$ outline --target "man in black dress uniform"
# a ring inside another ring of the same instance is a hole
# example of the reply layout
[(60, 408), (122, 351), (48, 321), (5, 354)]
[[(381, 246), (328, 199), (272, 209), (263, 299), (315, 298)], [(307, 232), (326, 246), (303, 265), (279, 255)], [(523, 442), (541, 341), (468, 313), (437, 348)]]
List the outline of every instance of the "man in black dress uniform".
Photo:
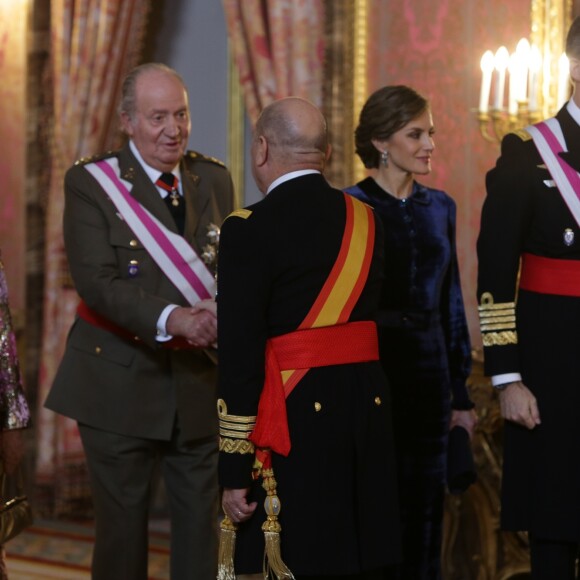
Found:
[(580, 20), (576, 18), (569, 32), (566, 45), (574, 93), (572, 98), (552, 119), (505, 137), (497, 164), (487, 175), (487, 196), (483, 209), (478, 247), (479, 269), (478, 293), (486, 372), (499, 392), (502, 415), (506, 419), (502, 497), (502, 528), (508, 530), (527, 530), (530, 536), (532, 579), (575, 579), (575, 565), (580, 537), (580, 365), (580, 236), (578, 204), (580, 160), (580, 94), (576, 89), (580, 80)]
[[(382, 234), (369, 207), (331, 187), (321, 174), (328, 154), (326, 123), (319, 110), (306, 100), (290, 97), (266, 106), (256, 126), (252, 147), (253, 175), (265, 199), (228, 217), (222, 227), (218, 271), (218, 338), (220, 357), (220, 482), (224, 489), (225, 527), (237, 526), (235, 573), (250, 574), (262, 572), (266, 535), (266, 560), (274, 578), (378, 578), (387, 565), (399, 558), (399, 539), (389, 393), (379, 362), (374, 316), (382, 277)], [(269, 485), (266, 515), (262, 481)], [(268, 531), (260, 529), (267, 518)]]

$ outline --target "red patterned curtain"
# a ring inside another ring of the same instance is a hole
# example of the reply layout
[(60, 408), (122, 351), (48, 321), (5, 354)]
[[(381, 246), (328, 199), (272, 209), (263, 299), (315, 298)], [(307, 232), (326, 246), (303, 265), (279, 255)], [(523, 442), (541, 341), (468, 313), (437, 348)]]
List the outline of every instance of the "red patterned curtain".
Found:
[(323, 0), (223, 0), (230, 40), (235, 61), (238, 68), (248, 114), (251, 122), (255, 122), (262, 108), (278, 98), (292, 95), (306, 98), (318, 106), (322, 106), (323, 61), (324, 57), (324, 17)]
[[(73, 320), (78, 296), (70, 281), (63, 244), (62, 229), (64, 173), (76, 159), (102, 152), (114, 146), (117, 132), (116, 107), (123, 77), (138, 61), (150, 0), (125, 0), (118, 2), (107, 0), (51, 0), (51, 69), (53, 114), (51, 122), (51, 160), (46, 229), (45, 294), (42, 349), (39, 383), (39, 400), (42, 407), (63, 353), (67, 333)], [(91, 506), (84, 464), (84, 457), (75, 422), (40, 407), (37, 420), (38, 446), (37, 474), (40, 508), (47, 515), (65, 516), (70, 515), (79, 516)]]

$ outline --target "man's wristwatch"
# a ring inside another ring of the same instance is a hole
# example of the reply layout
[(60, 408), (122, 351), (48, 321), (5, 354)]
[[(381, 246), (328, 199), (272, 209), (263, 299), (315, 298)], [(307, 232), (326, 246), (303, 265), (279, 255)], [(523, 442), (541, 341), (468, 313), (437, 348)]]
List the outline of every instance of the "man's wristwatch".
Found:
[(497, 384), (499, 385), (494, 385), (494, 388), (499, 391), (501, 391), (505, 390), (508, 385), (512, 384), (512, 382), (505, 382), (507, 383)]

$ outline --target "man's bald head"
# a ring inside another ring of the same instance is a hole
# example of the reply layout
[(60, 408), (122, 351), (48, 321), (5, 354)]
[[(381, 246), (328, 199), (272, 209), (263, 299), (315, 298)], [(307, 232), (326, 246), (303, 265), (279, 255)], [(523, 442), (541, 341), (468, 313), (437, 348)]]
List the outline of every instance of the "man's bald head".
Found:
[(327, 157), (328, 149), (328, 142), (326, 122), (320, 110), (307, 100), (296, 97), (288, 97), (276, 101), (264, 108), (256, 124), (255, 133), (256, 138), (264, 137), (268, 143), (271, 154), (277, 163), (284, 165), (284, 169), (293, 170), (304, 168), (312, 168), (322, 170)]

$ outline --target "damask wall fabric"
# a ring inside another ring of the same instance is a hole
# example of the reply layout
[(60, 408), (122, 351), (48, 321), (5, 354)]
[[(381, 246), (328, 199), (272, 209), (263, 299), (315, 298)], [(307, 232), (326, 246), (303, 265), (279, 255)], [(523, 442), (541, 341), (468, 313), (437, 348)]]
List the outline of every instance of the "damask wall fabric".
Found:
[[(78, 299), (69, 277), (62, 234), (62, 219), (64, 203), (63, 180), (65, 171), (79, 158), (96, 154), (114, 147), (117, 131), (116, 107), (123, 77), (138, 61), (150, 0), (125, 0), (121, 3), (104, 0), (53, 0), (51, 4), (51, 39), (53, 106), (53, 116), (51, 128), (51, 173), (47, 207), (44, 324), (38, 399), (42, 406), (63, 353), (67, 333), (73, 321)], [(73, 421), (40, 408), (37, 421), (38, 442), (37, 480), (47, 504), (44, 508), (64, 516), (72, 509), (78, 513), (78, 505), (88, 497), (88, 487), (84, 481), (84, 457), (76, 426)]]
[(243, 91), (248, 115), (254, 124), (261, 110), (272, 101), (285, 96), (298, 96), (308, 99), (318, 106), (322, 106), (322, 87), (324, 48), (324, 17), (323, 0), (223, 0), (229, 36)]
[(500, 146), (485, 141), (480, 134), (475, 109), (478, 105), (481, 75), (480, 58), (484, 51), (504, 45), (512, 52), (521, 37), (530, 38), (530, 0), (479, 2), (475, 0), (441, 0), (434, 2), (411, 0), (368, 0), (369, 28), (368, 61), (368, 94), (386, 84), (408, 84), (429, 99), (434, 119), (436, 147), (433, 158), (433, 171), (429, 177), (419, 179), (424, 184), (447, 191), (457, 201), (457, 242), (462, 282), (473, 345), (480, 345), (475, 292), (477, 262), (474, 243), (478, 233), (481, 207), (485, 193), (485, 173), (494, 166)]

